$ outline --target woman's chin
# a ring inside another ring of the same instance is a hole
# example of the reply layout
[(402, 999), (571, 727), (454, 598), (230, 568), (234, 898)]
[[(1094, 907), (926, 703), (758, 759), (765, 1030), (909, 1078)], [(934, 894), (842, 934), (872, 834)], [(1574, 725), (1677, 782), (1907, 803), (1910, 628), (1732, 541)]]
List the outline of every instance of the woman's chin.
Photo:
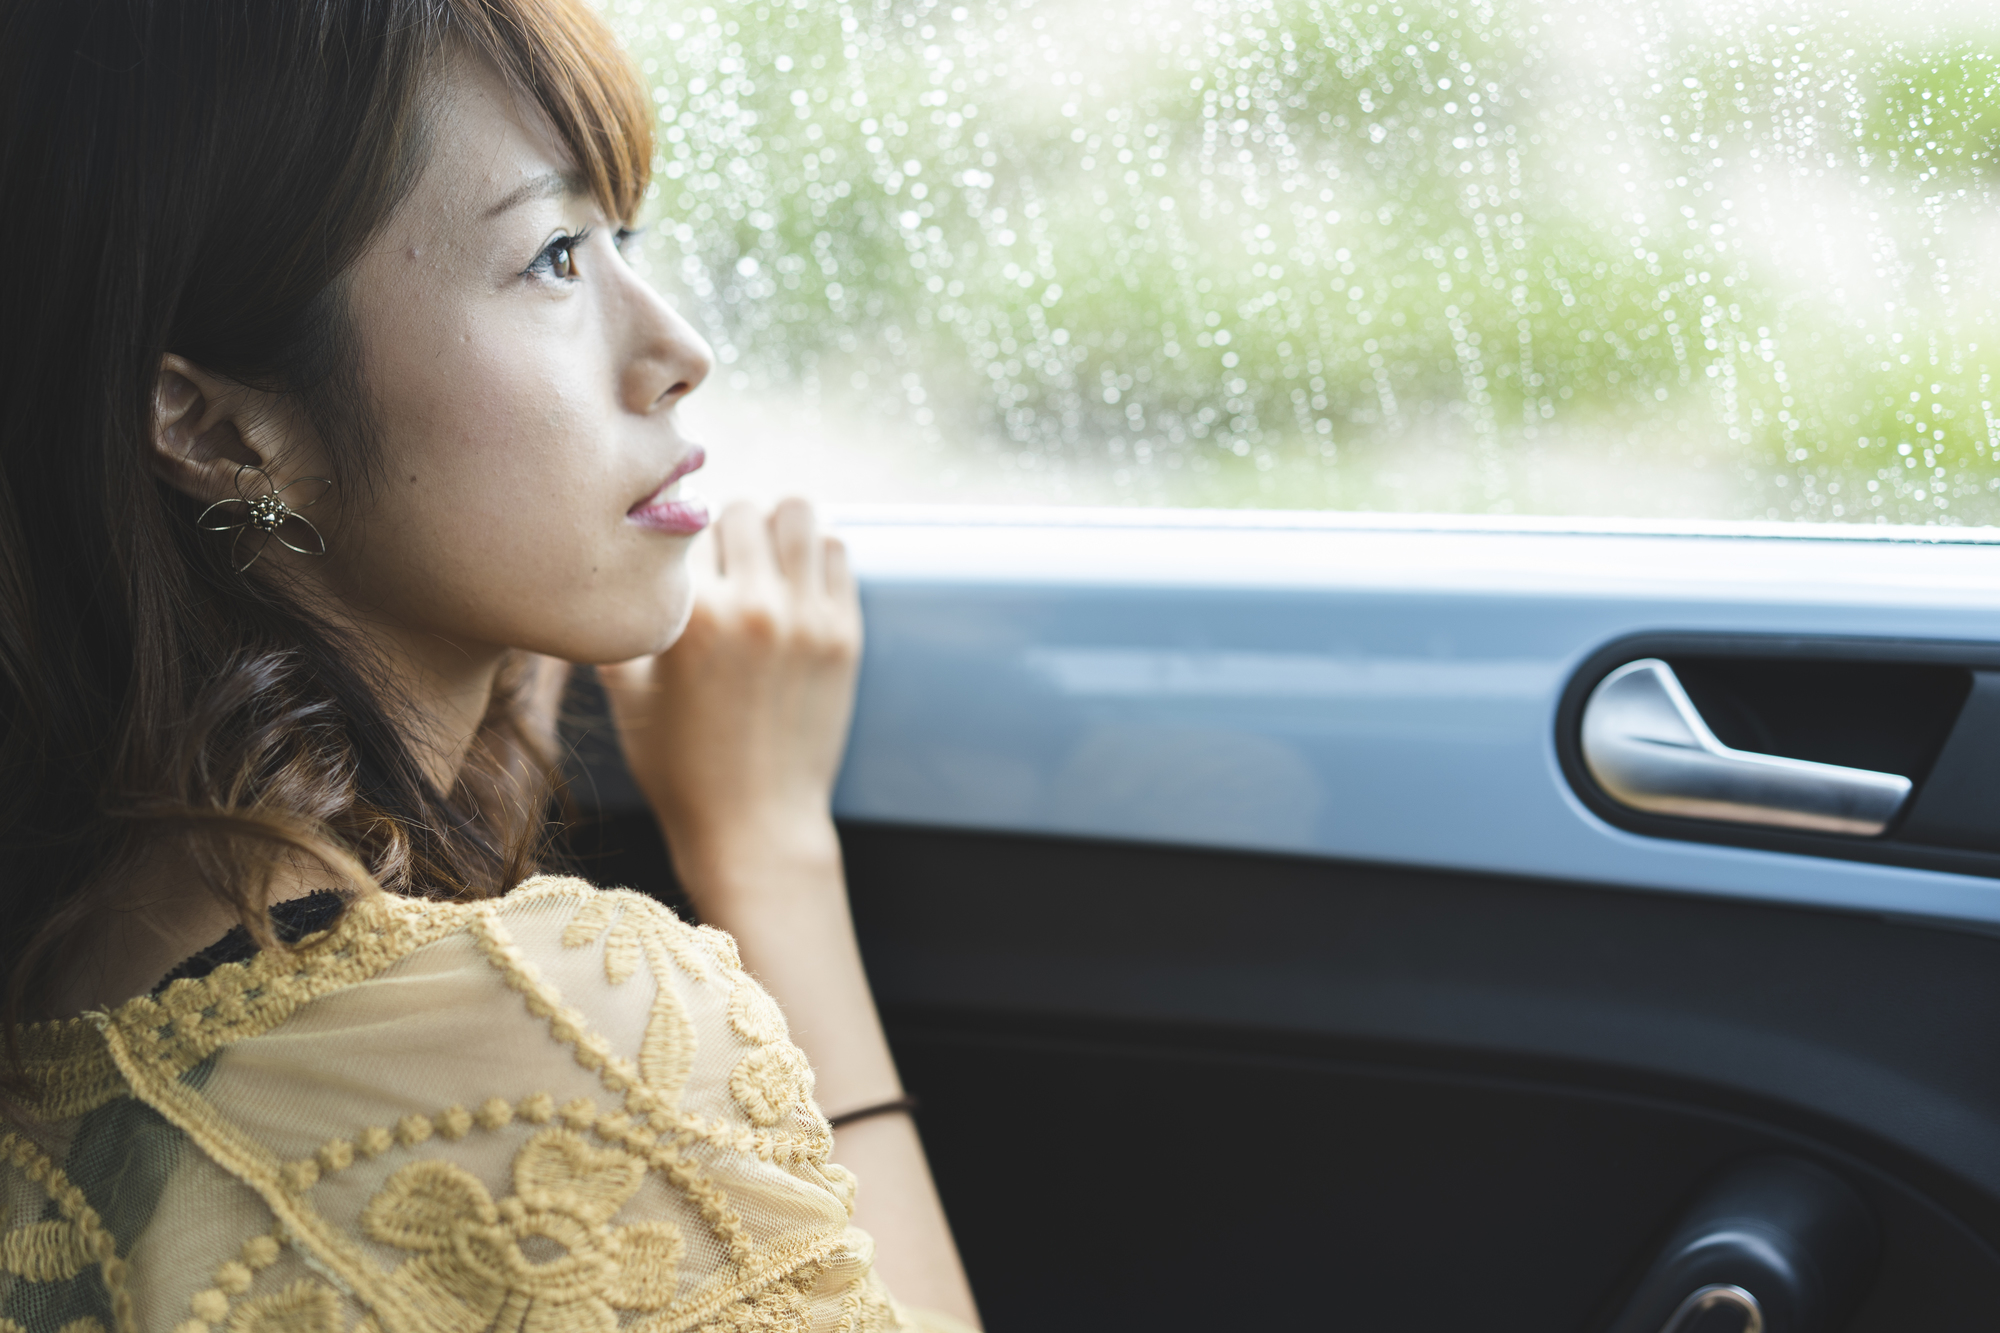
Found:
[(665, 652), (677, 642), (688, 625), (693, 610), (693, 596), (683, 588), (680, 595), (663, 603), (657, 616), (649, 617), (646, 623), (625, 625), (622, 632), (607, 636), (590, 645), (590, 651), (571, 656), (570, 660), (603, 663), (628, 661)]
[(655, 646), (647, 650), (654, 655), (669, 650), (677, 642), (688, 626), (693, 608), (693, 596), (685, 592), (674, 604), (668, 616), (661, 635)]
[(681, 637), (691, 619), (695, 598), (692, 575), (684, 559), (674, 559), (667, 567), (650, 571), (638, 579), (627, 579), (620, 587), (592, 589), (588, 595), (546, 608), (550, 613), (526, 638), (501, 640), (575, 663), (613, 663), (629, 661), (666, 651)]

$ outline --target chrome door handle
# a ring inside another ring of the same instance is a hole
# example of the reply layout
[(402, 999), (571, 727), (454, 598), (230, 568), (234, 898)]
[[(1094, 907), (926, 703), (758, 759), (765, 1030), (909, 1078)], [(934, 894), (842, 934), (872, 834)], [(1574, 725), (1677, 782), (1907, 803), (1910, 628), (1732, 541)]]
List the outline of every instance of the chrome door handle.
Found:
[(1618, 803), (1650, 813), (1860, 836), (1880, 835), (1905, 801), (1913, 784), (1905, 776), (1736, 750), (1716, 739), (1666, 662), (1650, 658), (1625, 664), (1608, 675), (1594, 690), (1583, 712), (1581, 746), (1586, 767), (1605, 792)]

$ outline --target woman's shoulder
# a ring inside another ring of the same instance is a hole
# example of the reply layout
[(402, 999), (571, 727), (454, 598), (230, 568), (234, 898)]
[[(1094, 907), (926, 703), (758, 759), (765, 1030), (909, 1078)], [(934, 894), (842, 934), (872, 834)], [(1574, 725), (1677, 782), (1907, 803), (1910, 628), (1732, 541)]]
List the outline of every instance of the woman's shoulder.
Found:
[[(119, 1063), (177, 1078), (231, 1046), (303, 1025), (322, 1035), (341, 1031), (340, 1012), (359, 1009), (370, 1016), (354, 1034), (379, 1047), (383, 1038), (380, 1008), (386, 1000), (404, 1020), (421, 1015), (439, 1040), (450, 1040), (454, 1026), (491, 1022), (490, 1007), (521, 1008), (536, 1019), (554, 1019), (551, 1035), (566, 1045), (577, 1021), (608, 1018), (614, 1027), (646, 989), (652, 1008), (706, 990), (729, 996), (746, 981), (733, 939), (719, 930), (689, 924), (648, 896), (563, 876), (539, 876), (498, 899), (441, 902), (375, 893), (355, 900), (332, 926), (305, 934), (285, 948), (264, 951), (176, 979), (105, 1014), (86, 1016), (117, 1055)], [(87, 1052), (91, 1044), (78, 1033), (56, 1047), (42, 1040), (51, 1057)], [(626, 987), (642, 970), (653, 985)]]
[[(452, 904), (370, 897), (355, 903), (339, 923), (294, 945), (184, 979), (63, 1034), (44, 1054), (69, 1072), (70, 1158), (14, 1163), (48, 1190), (69, 1189), (63, 1171), (95, 1160), (87, 1101), (131, 1107), (184, 1145), (154, 1209), (114, 1241), (138, 1327), (168, 1327), (191, 1311), (211, 1327), (247, 1307), (330, 1273), (328, 1333), (373, 1313), (385, 1328), (481, 1327), (507, 1301), (549, 1302), (550, 1326), (606, 1326), (623, 1310), (699, 1328), (735, 1320), (893, 1328), (899, 1322), (869, 1274), (869, 1241), (849, 1227), (854, 1178), (830, 1162), (831, 1132), (811, 1098), (811, 1075), (772, 999), (745, 972), (727, 934), (688, 924), (646, 896), (549, 876), (494, 901)], [(535, 1236), (558, 1236), (602, 1259), (560, 1302), (548, 1290)], [(241, 1257), (275, 1251), (257, 1236), (278, 1236), (289, 1259), (267, 1271)], [(481, 1245), (498, 1246), (491, 1265), (452, 1268)]]
[[(395, 1009), (393, 1027), (422, 1026), (430, 1042), (461, 1041), (458, 1027), (489, 1028), (502, 1009), (536, 1020), (559, 1047), (583, 1042), (586, 1062), (618, 1061), (619, 1036), (641, 1024), (631, 1058), (642, 1075), (666, 1075), (705, 1017), (770, 1041), (786, 1035), (775, 1006), (745, 974), (733, 939), (721, 930), (690, 924), (651, 897), (566, 876), (544, 875), (496, 899), (459, 903), (375, 894), (354, 900), (332, 925), (289, 940), (287, 947), (176, 972), (160, 988), (104, 1012), (23, 1030), (24, 1067), (34, 1094), (24, 1108), (37, 1119), (63, 1119), (86, 1111), (123, 1092), (128, 1078), (179, 1080), (242, 1041), (281, 1037), (300, 1027), (336, 1043), (344, 1033), (377, 1049), (384, 1040), (382, 1005)], [(530, 1060), (530, 1051), (516, 1047), (514, 1060)]]
[(718, 975), (741, 973), (741, 960), (733, 937), (716, 928), (688, 923), (659, 901), (629, 889), (600, 887), (575, 877), (546, 875), (531, 879), (500, 899), (458, 907), (514, 926), (516, 934), (530, 923), (543, 927), (561, 924), (553, 943), (566, 950), (604, 944), (608, 970), (616, 971), (645, 953), (649, 945), (662, 949), (692, 976), (705, 977), (713, 968)]

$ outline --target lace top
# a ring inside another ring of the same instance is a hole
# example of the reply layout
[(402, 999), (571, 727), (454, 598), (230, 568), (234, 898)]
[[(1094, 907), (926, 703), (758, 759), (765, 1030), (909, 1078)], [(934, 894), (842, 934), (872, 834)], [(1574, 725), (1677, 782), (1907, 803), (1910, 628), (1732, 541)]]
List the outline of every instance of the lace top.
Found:
[(856, 1181), (830, 1159), (831, 1131), (812, 1099), (812, 1074), (771, 997), (743, 971), (729, 935), (687, 925), (646, 897), (545, 876), (498, 900), (460, 905), (371, 896), (291, 949), (223, 963), (103, 1014), (26, 1029), (25, 1051), (36, 1094), (0, 1132), (0, 1333), (597, 1333), (780, 1330), (821, 1333), (944, 1328), (950, 1321), (900, 1310), (871, 1272), (872, 1241), (849, 1224)]

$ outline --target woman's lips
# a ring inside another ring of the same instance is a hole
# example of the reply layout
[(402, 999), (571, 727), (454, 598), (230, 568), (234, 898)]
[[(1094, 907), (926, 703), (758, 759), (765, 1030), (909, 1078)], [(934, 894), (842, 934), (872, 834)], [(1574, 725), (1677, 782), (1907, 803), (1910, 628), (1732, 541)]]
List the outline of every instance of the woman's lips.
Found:
[(707, 504), (696, 496), (682, 499), (657, 496), (630, 513), (631, 520), (647, 529), (672, 535), (695, 535), (709, 526), (710, 516)]
[(706, 452), (699, 446), (693, 446), (654, 493), (628, 511), (628, 519), (647, 529), (671, 535), (694, 535), (709, 526), (710, 516), (707, 503), (698, 497), (683, 497), (674, 493), (680, 479), (703, 466)]

